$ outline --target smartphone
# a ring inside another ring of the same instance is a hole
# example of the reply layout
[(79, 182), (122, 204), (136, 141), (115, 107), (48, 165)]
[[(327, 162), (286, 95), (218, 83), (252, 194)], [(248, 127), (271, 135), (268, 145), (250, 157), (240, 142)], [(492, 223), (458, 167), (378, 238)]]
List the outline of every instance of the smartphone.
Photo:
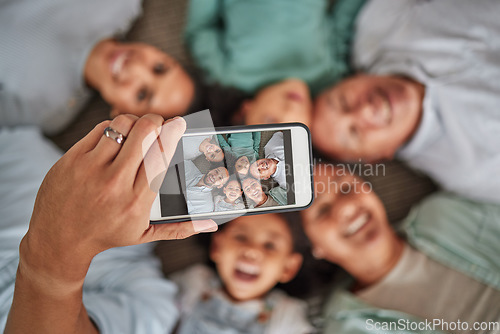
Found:
[(282, 124), (226, 127), (208, 130), (198, 129), (187, 130), (180, 140), (172, 161), (177, 162), (169, 166), (159, 192), (153, 204), (150, 219), (152, 223), (166, 223), (210, 218), (220, 223), (244, 215), (291, 211), (307, 208), (313, 201), (313, 182), (311, 142), (309, 129), (301, 123), (286, 123)]

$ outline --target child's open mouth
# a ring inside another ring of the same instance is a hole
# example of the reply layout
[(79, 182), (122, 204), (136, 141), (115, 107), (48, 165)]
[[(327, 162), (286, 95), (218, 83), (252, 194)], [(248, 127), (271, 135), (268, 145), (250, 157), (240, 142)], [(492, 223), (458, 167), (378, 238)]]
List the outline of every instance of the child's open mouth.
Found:
[(238, 262), (234, 271), (234, 276), (238, 279), (243, 281), (250, 282), (254, 281), (259, 277), (260, 273), (260, 269), (259, 267), (255, 265), (242, 262)]

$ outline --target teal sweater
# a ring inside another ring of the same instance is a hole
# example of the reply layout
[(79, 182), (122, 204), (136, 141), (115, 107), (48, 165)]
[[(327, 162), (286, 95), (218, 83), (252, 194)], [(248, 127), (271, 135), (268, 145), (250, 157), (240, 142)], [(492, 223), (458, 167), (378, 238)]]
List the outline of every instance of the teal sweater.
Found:
[(196, 64), (204, 71), (207, 82), (238, 88), (248, 93), (253, 93), (262, 87), (290, 77), (302, 79), (308, 84), (314, 94), (339, 80), (350, 72), (348, 57), (355, 18), (365, 0), (338, 0), (332, 12), (328, 13), (326, 0), (190, 0), (185, 39)]
[(234, 160), (235, 160), (242, 156), (247, 156), (250, 162), (257, 160), (259, 155), (259, 150), (261, 139), (261, 132), (246, 132), (244, 133), (234, 133), (227, 135), (228, 139), (227, 142), (222, 135), (217, 135), (218, 140), (220, 147), (224, 150), (225, 154), (229, 154), (232, 155)]

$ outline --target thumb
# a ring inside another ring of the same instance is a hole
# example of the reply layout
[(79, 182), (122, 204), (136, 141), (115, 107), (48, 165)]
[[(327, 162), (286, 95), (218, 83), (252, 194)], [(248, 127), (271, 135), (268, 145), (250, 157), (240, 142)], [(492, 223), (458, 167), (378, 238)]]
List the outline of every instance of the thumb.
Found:
[(174, 223), (155, 224), (151, 224), (149, 229), (144, 233), (146, 233), (144, 242), (156, 241), (161, 240), (171, 240), (184, 239), (198, 233), (214, 232), (218, 230), (218, 225), (212, 220), (202, 220), (198, 221), (190, 221)]

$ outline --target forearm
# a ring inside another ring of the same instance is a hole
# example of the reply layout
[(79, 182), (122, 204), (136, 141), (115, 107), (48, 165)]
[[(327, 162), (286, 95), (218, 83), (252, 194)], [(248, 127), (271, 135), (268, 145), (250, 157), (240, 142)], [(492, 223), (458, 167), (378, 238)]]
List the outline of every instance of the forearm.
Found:
[(36, 253), (37, 248), (30, 244), (25, 237), (21, 243), (20, 250), (20, 261), (17, 274), (13, 301), (4, 332), (8, 334), (16, 333), (99, 333), (89, 318), (82, 301), (82, 291), (85, 274), (88, 268), (88, 264), (81, 265), (78, 260), (68, 263), (53, 261), (45, 254)]

